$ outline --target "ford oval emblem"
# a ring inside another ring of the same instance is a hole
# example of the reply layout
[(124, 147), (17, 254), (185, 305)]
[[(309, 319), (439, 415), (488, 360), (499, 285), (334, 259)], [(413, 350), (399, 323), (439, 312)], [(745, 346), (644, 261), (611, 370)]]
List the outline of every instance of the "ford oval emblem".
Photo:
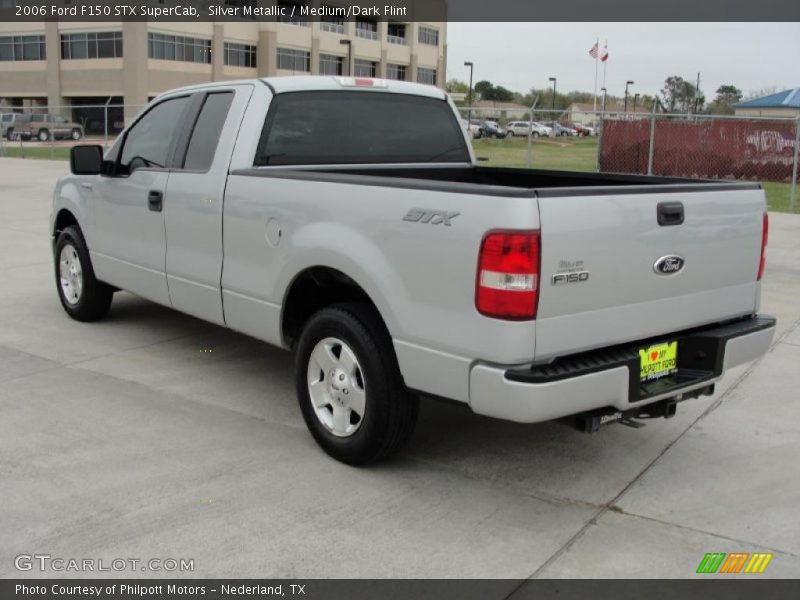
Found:
[(656, 273), (662, 275), (671, 275), (676, 274), (682, 270), (685, 264), (685, 260), (683, 257), (676, 255), (668, 255), (660, 258), (655, 262), (653, 268)]

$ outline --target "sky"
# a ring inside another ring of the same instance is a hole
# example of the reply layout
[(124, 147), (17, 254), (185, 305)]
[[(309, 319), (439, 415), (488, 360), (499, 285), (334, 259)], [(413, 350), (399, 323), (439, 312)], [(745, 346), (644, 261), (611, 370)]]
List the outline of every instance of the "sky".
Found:
[[(709, 102), (713, 99), (715, 90), (722, 84), (734, 84), (746, 94), (774, 86), (781, 90), (800, 86), (800, 23), (472, 23), (450, 22), (447, 31), (448, 53), (447, 78), (469, 81), (469, 68), (462, 65), (466, 61), (473, 61), (475, 82), (485, 79), (514, 91), (526, 93), (533, 87), (544, 88), (550, 86), (549, 77), (557, 77), (557, 91), (593, 91), (596, 65), (588, 52), (599, 37), (601, 49), (608, 40), (606, 85), (609, 95), (623, 96), (627, 79), (634, 81), (630, 93), (657, 95), (668, 76), (678, 75), (695, 83), (699, 70), (701, 81), (700, 87)], [(597, 88), (602, 87), (603, 66), (600, 62)]]

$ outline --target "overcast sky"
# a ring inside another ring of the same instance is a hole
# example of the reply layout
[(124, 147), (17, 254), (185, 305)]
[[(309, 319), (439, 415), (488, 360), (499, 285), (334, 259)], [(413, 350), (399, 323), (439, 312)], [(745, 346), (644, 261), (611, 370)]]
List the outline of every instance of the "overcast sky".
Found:
[[(465, 23), (453, 22), (448, 24), (448, 60), (447, 79), (469, 80), (469, 69), (463, 66), (464, 61), (475, 62), (475, 82), (485, 79), (514, 91), (527, 92), (533, 87), (542, 88), (551, 85), (547, 78), (556, 76), (558, 91), (581, 90), (591, 92), (594, 86), (594, 60), (587, 54), (598, 36), (601, 48), (608, 39), (607, 86), (609, 94), (623, 96), (626, 80), (633, 80), (632, 93), (654, 94), (659, 92), (666, 77), (676, 74), (695, 82), (698, 70), (701, 74), (701, 88), (709, 102), (720, 84), (734, 84), (746, 93), (775, 85), (779, 90), (800, 86), (800, 23)], [(599, 63), (598, 88), (602, 87), (603, 65)]]

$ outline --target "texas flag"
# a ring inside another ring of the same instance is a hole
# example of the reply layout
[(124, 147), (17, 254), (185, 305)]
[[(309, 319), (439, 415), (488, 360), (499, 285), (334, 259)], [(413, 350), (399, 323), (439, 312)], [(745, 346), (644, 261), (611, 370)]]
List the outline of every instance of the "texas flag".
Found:
[(609, 56), (607, 48), (607, 44), (600, 55), (600, 59), (603, 63), (604, 62), (608, 59)]

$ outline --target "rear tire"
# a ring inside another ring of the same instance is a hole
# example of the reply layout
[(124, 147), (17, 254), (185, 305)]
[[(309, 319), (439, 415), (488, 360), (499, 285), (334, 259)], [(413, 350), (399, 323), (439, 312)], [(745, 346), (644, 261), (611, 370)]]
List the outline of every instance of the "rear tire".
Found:
[(13, 141), (14, 137), (14, 132), (13, 127), (11, 127), (7, 129), (6, 133), (6, 137), (8, 141)]
[(50, 134), (48, 130), (44, 129), (43, 129), (38, 132), (38, 140), (41, 142), (45, 142), (49, 140), (50, 138)]
[(317, 443), (330, 456), (346, 464), (359, 465), (380, 461), (400, 450), (409, 440), (417, 420), (419, 400), (405, 388), (389, 334), (375, 310), (366, 304), (348, 303), (324, 308), (312, 316), (303, 330), (297, 347), (295, 369), (297, 397), (306, 425)]
[(83, 136), (81, 130), (76, 128), (72, 130), (71, 135), (72, 140), (76, 141), (80, 140)]
[(78, 321), (87, 322), (98, 320), (107, 315), (113, 299), (113, 288), (95, 278), (93, 269), (86, 244), (78, 226), (69, 226), (64, 229), (57, 238), (55, 249), (55, 278), (59, 298), (64, 309), (70, 317)]

